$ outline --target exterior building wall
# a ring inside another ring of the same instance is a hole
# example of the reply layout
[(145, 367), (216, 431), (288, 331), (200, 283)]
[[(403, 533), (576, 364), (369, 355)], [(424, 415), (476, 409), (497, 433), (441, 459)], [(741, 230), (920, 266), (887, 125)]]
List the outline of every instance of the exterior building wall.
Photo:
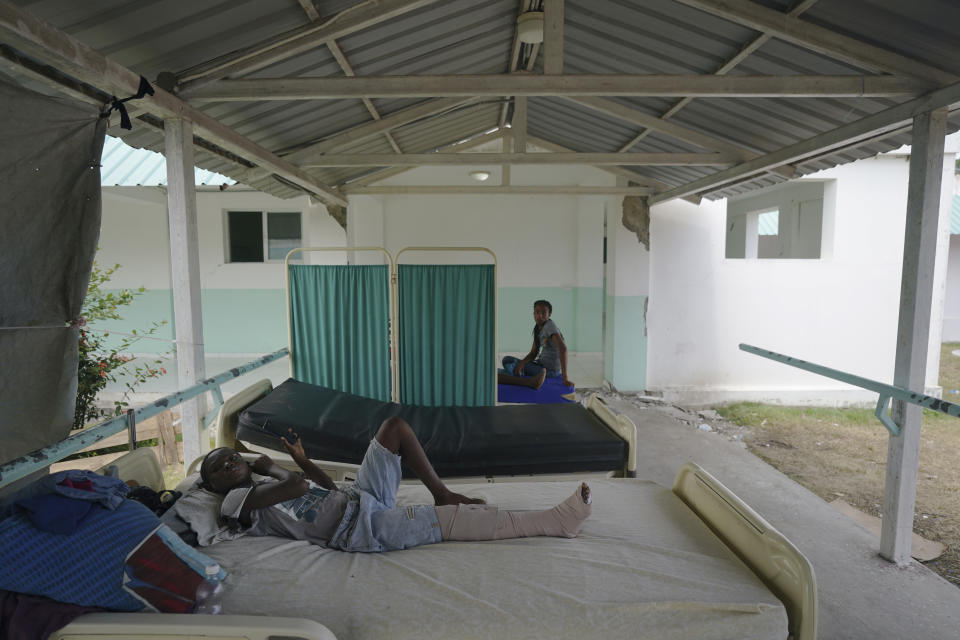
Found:
[[(727, 211), (738, 209), (737, 201), (705, 202), (698, 207), (680, 200), (653, 207), (651, 229), (651, 286), (648, 319), (649, 332), (648, 387), (673, 400), (695, 404), (742, 400), (789, 404), (839, 404), (876, 402), (875, 394), (740, 351), (737, 345), (746, 343), (880, 381), (892, 381), (897, 330), (909, 162), (904, 155), (889, 155), (845, 165), (744, 197), (753, 200), (750, 211), (770, 202), (788, 203), (803, 200), (812, 183), (819, 182), (823, 190), (822, 252), (820, 259), (788, 259), (726, 258)], [(940, 321), (946, 281), (944, 249), (937, 267), (927, 386), (929, 391), (938, 391), (936, 375), (940, 340)], [(949, 198), (941, 201), (941, 236), (949, 226)], [(944, 184), (949, 191), (954, 158), (949, 154), (944, 163)]]
[(943, 342), (960, 342), (960, 235), (950, 235), (947, 281), (943, 325)]

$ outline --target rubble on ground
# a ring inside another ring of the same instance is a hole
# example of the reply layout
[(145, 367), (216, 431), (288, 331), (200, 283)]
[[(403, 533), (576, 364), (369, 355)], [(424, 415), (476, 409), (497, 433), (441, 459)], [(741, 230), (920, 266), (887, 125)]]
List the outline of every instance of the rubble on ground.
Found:
[(641, 410), (651, 410), (671, 418), (681, 425), (701, 432), (708, 437), (719, 435), (731, 441), (738, 442), (743, 447), (747, 447), (743, 440), (749, 429), (724, 418), (719, 412), (713, 409), (694, 409), (672, 404), (657, 396), (639, 393), (620, 393), (606, 385), (602, 391), (577, 392), (577, 400), (581, 401), (596, 393), (604, 400), (618, 400), (626, 402)]

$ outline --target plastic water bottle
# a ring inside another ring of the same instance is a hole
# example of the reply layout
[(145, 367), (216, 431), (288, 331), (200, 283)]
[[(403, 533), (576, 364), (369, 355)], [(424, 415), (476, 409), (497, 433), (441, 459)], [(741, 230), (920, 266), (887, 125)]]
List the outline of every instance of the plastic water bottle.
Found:
[(198, 585), (195, 600), (196, 603), (194, 613), (205, 614), (220, 614), (222, 607), (222, 602), (224, 591), (224, 587), (218, 576), (220, 569), (219, 564), (213, 564), (205, 567), (205, 580)]

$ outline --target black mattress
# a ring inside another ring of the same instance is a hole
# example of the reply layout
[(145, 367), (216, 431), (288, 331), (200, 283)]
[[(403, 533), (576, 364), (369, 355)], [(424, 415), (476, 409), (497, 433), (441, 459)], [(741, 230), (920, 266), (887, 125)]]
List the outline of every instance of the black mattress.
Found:
[[(291, 428), (300, 435), (306, 453), (313, 459), (359, 464), (369, 443), (384, 420), (393, 416), (402, 417), (411, 425), (440, 476), (482, 476), (562, 473), (623, 470), (628, 453), (627, 444), (599, 419), (579, 404), (520, 405), (492, 407), (427, 407), (386, 402), (289, 379), (239, 415), (237, 435), (240, 440), (280, 451), (284, 450), (278, 436)], [(409, 478), (413, 474), (405, 467), (404, 476)]]

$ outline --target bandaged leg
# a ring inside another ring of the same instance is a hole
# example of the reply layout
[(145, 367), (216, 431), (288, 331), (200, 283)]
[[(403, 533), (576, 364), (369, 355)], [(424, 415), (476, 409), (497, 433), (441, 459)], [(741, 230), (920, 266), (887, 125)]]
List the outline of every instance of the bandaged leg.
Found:
[(436, 507), (443, 540), (454, 541), (476, 541), (538, 536), (575, 537), (591, 512), (589, 488), (584, 484), (574, 494), (552, 509), (541, 511), (505, 511), (494, 506), (480, 505), (453, 505)]

